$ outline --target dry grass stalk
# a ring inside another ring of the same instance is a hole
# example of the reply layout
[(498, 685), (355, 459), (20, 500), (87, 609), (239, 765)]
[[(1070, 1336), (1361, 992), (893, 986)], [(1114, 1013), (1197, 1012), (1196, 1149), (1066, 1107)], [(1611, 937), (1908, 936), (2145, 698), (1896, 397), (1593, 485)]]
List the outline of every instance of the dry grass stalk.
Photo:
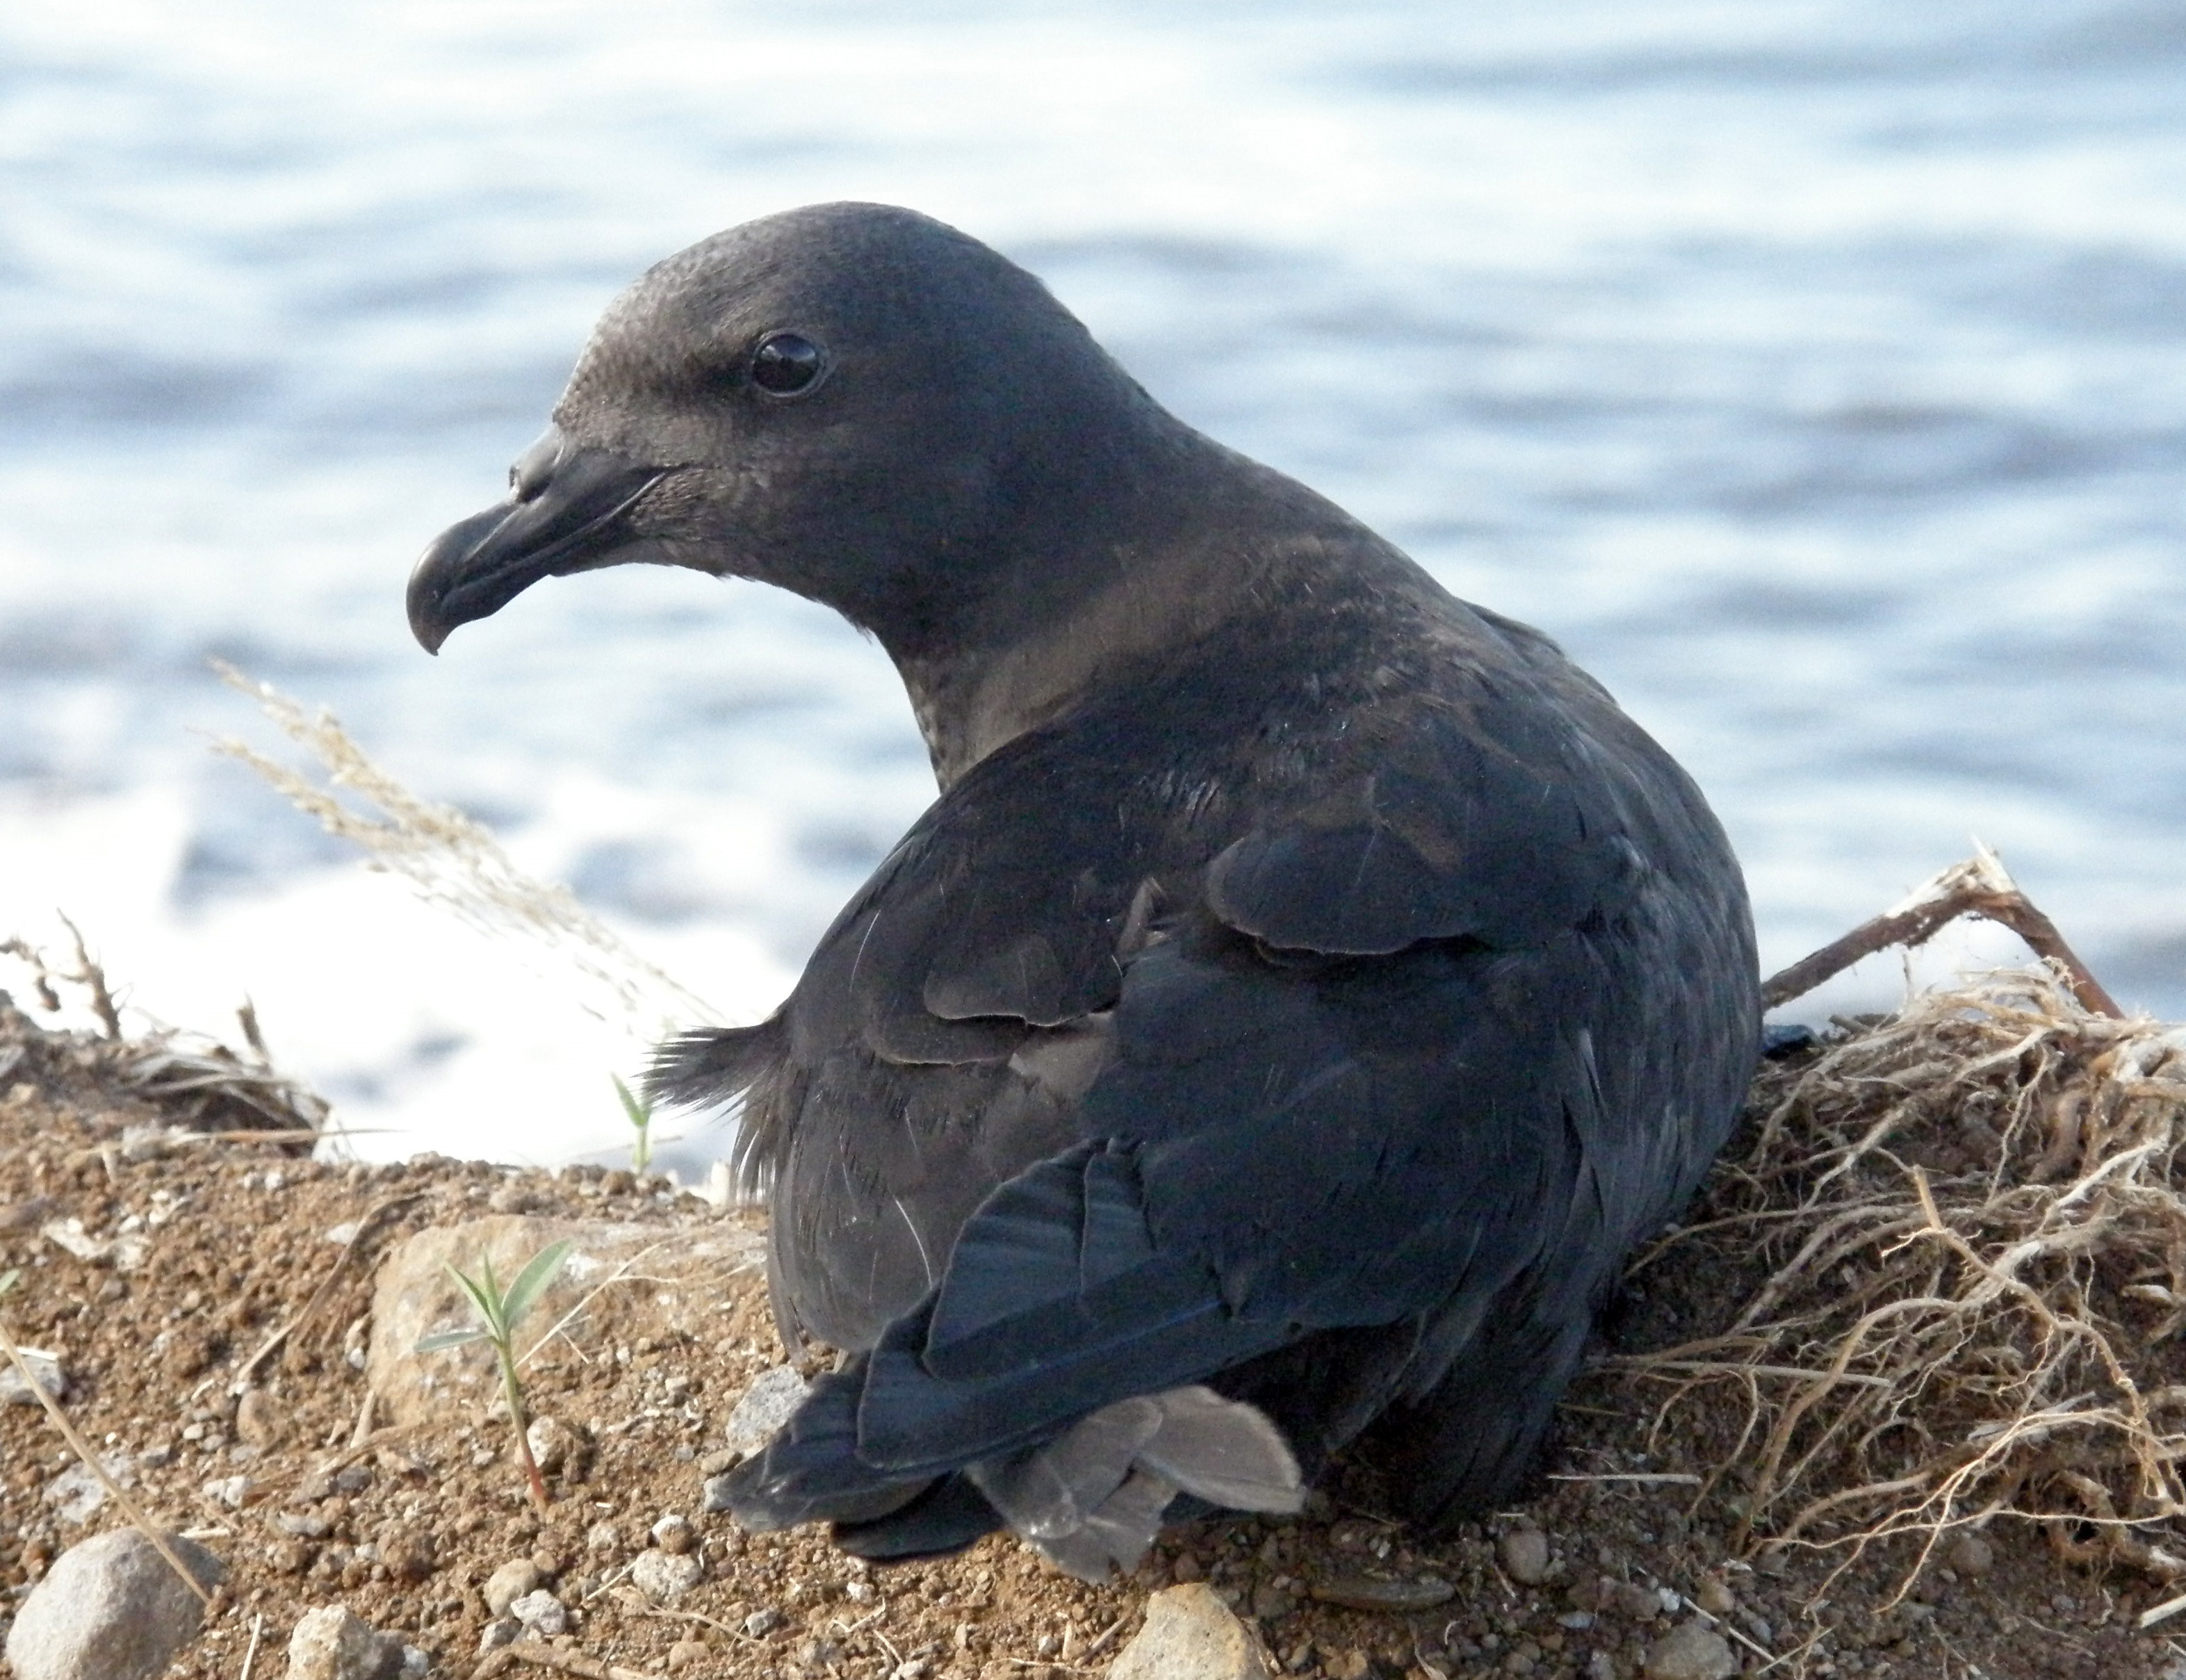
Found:
[(1710, 1490), (1727, 1496), (1752, 1537), (1860, 1551), (1892, 1535), (1923, 1537), (1922, 1553), (1949, 1528), (2007, 1513), (2040, 1520), (2067, 1555), (2124, 1562), (2166, 1579), (2186, 1577), (2186, 1360), (2173, 1343), (2186, 1322), (2186, 1198), (2178, 1181), (2186, 1141), (2186, 1033), (2146, 1019), (2122, 1020), (2088, 1011), (2065, 974), (2048, 966), (1914, 997), (1897, 1016), (1861, 1023), (1802, 1061), (1764, 1068), (1748, 1116), (1688, 1219), (1639, 1263), (1751, 1273), (1762, 1257), (1744, 1306), (1723, 1333), (1608, 1365), (1668, 1389), (1656, 1426), (1732, 1391), (1744, 1430)]
[[(171, 1125), (201, 1138), (228, 1138), (239, 1131), (255, 1134), (256, 1140), (301, 1143), (341, 1134), (328, 1124), (331, 1111), (325, 1100), (274, 1069), (249, 1007), (239, 1011), (255, 1061), (247, 1060), (211, 1039), (160, 1026), (134, 1039), (125, 1038), (113, 990), (99, 965), (87, 955), (83, 937), (65, 915), (61, 916), (76, 944), (78, 966), (74, 973), (56, 970), (41, 950), (18, 937), (0, 942), (0, 955), (14, 958), (29, 969), (41, 1007), (53, 1014), (64, 1008), (59, 985), (80, 986), (89, 994), (89, 1006), (101, 1022), (102, 1040), (71, 1042), (71, 1058), (83, 1069), (96, 1066), (164, 1112)], [(7, 1066), (22, 1055), (18, 1044)]]
[[(516, 866), (485, 827), (452, 809), (422, 799), (372, 762), (324, 708), (314, 714), (267, 684), (254, 682), (230, 665), (215, 661), (224, 681), (250, 697), (286, 736), (311, 753), (326, 775), (324, 786), (235, 739), (221, 740), (216, 749), (247, 764), (329, 832), (362, 848), (370, 868), (403, 876), (421, 898), (489, 936), (515, 933), (532, 943), (541, 972), (557, 977), (574, 970), (592, 983), (645, 1037), (721, 1018), (709, 1005), (636, 953), (580, 906), (567, 888), (538, 881)], [(606, 1020), (609, 1011), (585, 1005)]]

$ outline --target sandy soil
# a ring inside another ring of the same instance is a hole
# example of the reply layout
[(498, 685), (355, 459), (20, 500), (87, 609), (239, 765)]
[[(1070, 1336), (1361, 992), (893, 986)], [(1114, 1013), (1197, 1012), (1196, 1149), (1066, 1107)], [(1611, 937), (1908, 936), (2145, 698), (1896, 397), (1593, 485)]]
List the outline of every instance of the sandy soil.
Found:
[[(727, 1217), (695, 1196), (614, 1170), (545, 1174), (434, 1158), (373, 1168), (310, 1160), (294, 1145), (243, 1134), (269, 1118), (205, 1090), (147, 1097), (140, 1053), (98, 1039), (46, 1035), (24, 1014), (0, 1009), (0, 1268), (21, 1274), (0, 1312), (16, 1340), (59, 1354), (70, 1381), (66, 1409), (156, 1520), (201, 1537), (230, 1567), (221, 1613), (177, 1666), (185, 1674), (237, 1677), (256, 1629), (264, 1673), (302, 1611), (337, 1602), (428, 1655), (434, 1673), (469, 1675), (490, 1618), (480, 1590), (496, 1568), (527, 1559), (574, 1613), (562, 1649), (646, 1674), (1046, 1680), (1100, 1672), (1135, 1629), (1150, 1590), (1205, 1578), (1247, 1619), (1282, 1672), (1310, 1677), (1637, 1676), (1652, 1644), (1697, 1614), (1729, 1638), (1746, 1671), (1794, 1675), (2158, 1677), (2186, 1657), (2134, 1619), (2166, 1591), (2146, 1579), (2074, 1567), (2022, 1525), (1940, 1550), (1897, 1603), (1909, 1554), (1878, 1552), (1830, 1580), (1830, 1557), (1737, 1551), (1730, 1513), (1695, 1495), (1697, 1476), (1726, 1453), (1736, 1419), (1705, 1417), (1650, 1440), (1643, 1397), (1623, 1379), (1594, 1375), (1576, 1388), (1532, 1499), (1435, 1543), (1378, 1518), (1371, 1470), (1352, 1466), (1298, 1520), (1205, 1521), (1174, 1526), (1135, 1577), (1096, 1588), (1063, 1577), (1002, 1538), (944, 1561), (868, 1571), (808, 1533), (754, 1537), (699, 1509), (703, 1476), (726, 1466), (721, 1428), (752, 1378), (782, 1359), (756, 1275), (732, 1280), (728, 1308), (701, 1327), (541, 1361), (528, 1380), (532, 1403), (576, 1436), (544, 1518), (529, 1504), (505, 1423), (467, 1403), (421, 1426), (392, 1428), (369, 1408), (363, 1372), (373, 1265), (406, 1234), (496, 1211), (684, 1228)], [(110, 1499), (92, 1507), (78, 1462), (36, 1405), (0, 1405), (0, 1621), (68, 1544), (123, 1520)], [(1619, 1347), (1657, 1346), (1705, 1326), (1729, 1305), (1729, 1280), (1659, 1268), (1615, 1318)], [(670, 1606), (651, 1603), (629, 1578), (656, 1522), (671, 1513), (690, 1519), (703, 1578)], [(162, 1126), (224, 1135), (155, 1140)]]

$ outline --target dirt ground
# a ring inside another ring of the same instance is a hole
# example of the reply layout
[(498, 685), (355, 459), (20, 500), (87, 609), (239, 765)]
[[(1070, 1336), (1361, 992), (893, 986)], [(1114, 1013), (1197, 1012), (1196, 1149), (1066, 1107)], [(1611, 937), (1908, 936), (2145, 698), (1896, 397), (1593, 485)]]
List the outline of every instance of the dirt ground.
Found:
[[(470, 1675), (490, 1618), (480, 1589), (497, 1568), (526, 1559), (574, 1613), (557, 1646), (646, 1676), (832, 1675), (867, 1680), (1049, 1680), (1100, 1672), (1136, 1629), (1148, 1592), (1174, 1582), (1208, 1580), (1260, 1636), (1275, 1668), (1300, 1677), (1636, 1677), (1651, 1645), (1696, 1616), (1729, 1639), (1746, 1672), (1832, 1676), (2186, 1676), (2186, 1647), (2133, 1624), (2175, 1588), (2068, 1564), (2031, 1526), (2003, 1523), (1939, 1548), (1900, 1599), (1909, 1553), (1874, 1553), (1831, 1579), (1832, 1556), (1737, 1550), (1732, 1512), (1696, 1494), (1699, 1475), (1725, 1455), (1738, 1419), (1704, 1415), (1651, 1441), (1645, 1395), (1628, 1378), (1590, 1375), (1570, 1394), (1551, 1458), (1526, 1504), (1432, 1544), (1376, 1516), (1371, 1473), (1348, 1471), (1298, 1520), (1228, 1519), (1176, 1525), (1135, 1577), (1096, 1588), (1061, 1576), (1016, 1543), (994, 1537), (953, 1560), (872, 1570), (834, 1553), (816, 1533), (751, 1537), (699, 1508), (703, 1476), (726, 1467), (722, 1426), (754, 1376), (783, 1360), (756, 1274), (736, 1280), (731, 1309), (707, 1324), (589, 1358), (543, 1359), (528, 1378), (532, 1405), (575, 1432), (546, 1518), (530, 1507), (505, 1423), (467, 1407), (407, 1430), (377, 1420), (362, 1377), (373, 1265), (406, 1234), (496, 1211), (675, 1227), (731, 1218), (695, 1195), (618, 1171), (525, 1172), (435, 1158), (375, 1168), (310, 1159), (299, 1145), (249, 1135), (283, 1116), (223, 1097), (219, 1079), (148, 1095), (142, 1047), (47, 1033), (11, 1007), (0, 1010), (0, 1274), (20, 1273), (0, 1315), (17, 1341), (57, 1354), (70, 1381), (65, 1409), (155, 1520), (199, 1537), (229, 1565), (220, 1611), (176, 1671), (228, 1680), (276, 1663), (300, 1613), (338, 1603), (424, 1654), (434, 1674)], [(67, 1545), (124, 1520), (110, 1499), (92, 1506), (79, 1462), (36, 1404), (0, 1405), (0, 1624)], [(1724, 1278), (1656, 1268), (1609, 1327), (1627, 1349), (1688, 1337), (1730, 1303)], [(693, 1525), (700, 1583), (664, 1608), (629, 1578), (658, 1521), (673, 1513)]]

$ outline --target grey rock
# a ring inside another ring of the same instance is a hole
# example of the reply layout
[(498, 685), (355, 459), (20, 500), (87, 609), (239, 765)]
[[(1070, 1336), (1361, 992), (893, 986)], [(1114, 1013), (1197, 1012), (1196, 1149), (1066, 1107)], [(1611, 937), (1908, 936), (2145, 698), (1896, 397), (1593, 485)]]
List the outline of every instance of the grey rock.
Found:
[[(66, 1399), (69, 1386), (66, 1374), (57, 1356), (42, 1350), (24, 1347), (18, 1350), (36, 1386), (57, 1401)], [(20, 1375), (12, 1362), (0, 1362), (0, 1403), (34, 1406), (39, 1404), (36, 1391)]]
[(480, 1593), (490, 1614), (496, 1618), (508, 1615), (512, 1604), (540, 1588), (543, 1576), (536, 1564), (529, 1559), (518, 1559), (502, 1564), (491, 1573)]
[(1548, 1577), (1550, 1565), (1550, 1551), (1547, 1536), (1537, 1527), (1521, 1527), (1506, 1532), (1497, 1540), (1497, 1551), (1502, 1568), (1511, 1579), (1523, 1585), (1539, 1585)]
[(237, 1436), (241, 1442), (261, 1448), (278, 1444), (286, 1424), (284, 1413), (271, 1394), (261, 1387), (248, 1389), (238, 1399), (234, 1425)]
[(762, 1449), (802, 1403), (809, 1387), (794, 1368), (785, 1364), (769, 1369), (752, 1382), (732, 1410), (724, 1428), (727, 1447), (748, 1456)]
[(532, 1420), (526, 1431), (527, 1443), (540, 1470), (548, 1475), (558, 1474), (569, 1465), (580, 1448), (575, 1433), (557, 1418), (543, 1415)]
[(648, 1550), (639, 1554), (631, 1565), (629, 1580), (654, 1602), (666, 1604), (683, 1596), (703, 1578), (703, 1565), (696, 1555)]
[(483, 1655), (515, 1641), (524, 1630), (523, 1625), (513, 1617), (503, 1616), (490, 1621), (482, 1632), (479, 1647), (479, 1655)]
[(1267, 1680), (1270, 1669), (1253, 1634), (1205, 1583), (1191, 1583), (1163, 1588), (1148, 1599), (1144, 1625), (1109, 1668), (1109, 1680)]
[[(105, 1484), (89, 1465), (79, 1460), (68, 1465), (47, 1484), (42, 1495), (45, 1502), (53, 1506), (59, 1520), (70, 1525), (81, 1525), (104, 1506), (108, 1498)], [(125, 1487), (134, 1482), (133, 1465), (126, 1454), (104, 1455), (100, 1462), (109, 1477)]]
[(1980, 1535), (1969, 1532), (1960, 1532), (1945, 1547), (1943, 1561), (1955, 1572), (1963, 1577), (1974, 1580), (1987, 1574), (1994, 1565), (1994, 1550), (1989, 1543)]
[(1601, 1607), (1638, 1621), (1651, 1621), (1662, 1615), (1663, 1608), (1659, 1593), (1634, 1583), (1619, 1581), (1604, 1581), (1598, 1589)]
[(508, 1613), (529, 1632), (540, 1638), (551, 1638), (568, 1631), (569, 1619), (566, 1608), (557, 1597), (542, 1588), (521, 1595), (508, 1604)]
[(345, 1606), (334, 1605), (307, 1610), (294, 1624), (288, 1647), (288, 1680), (395, 1680), (403, 1669), (403, 1649), (401, 1642), (380, 1633)]
[(703, 1515), (718, 1515), (728, 1512), (731, 1507), (731, 1479), (726, 1473), (709, 1476), (703, 1484), (699, 1509)]
[[(18, 1680), (152, 1680), (199, 1631), (204, 1604), (144, 1536), (132, 1528), (97, 1536), (64, 1551), (22, 1604), (6, 1641), (6, 1655)], [(227, 1572), (220, 1560), (196, 1543), (170, 1534), (165, 1541), (204, 1588), (210, 1590)]]
[(1738, 1663), (1726, 1640), (1697, 1619), (1685, 1621), (1647, 1649), (1641, 1669), (1645, 1680), (1727, 1680), (1737, 1672)]
[(746, 1633), (755, 1638), (762, 1638), (782, 1626), (785, 1618), (775, 1607), (766, 1606), (754, 1611), (745, 1617), (743, 1626)]

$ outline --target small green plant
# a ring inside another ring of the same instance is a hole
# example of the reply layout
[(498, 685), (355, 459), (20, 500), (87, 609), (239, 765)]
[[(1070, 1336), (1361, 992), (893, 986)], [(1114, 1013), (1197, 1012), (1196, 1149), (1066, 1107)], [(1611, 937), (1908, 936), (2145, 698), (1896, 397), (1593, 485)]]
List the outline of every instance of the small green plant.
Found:
[(618, 1076), (610, 1076), (625, 1113), (635, 1132), (631, 1156), (633, 1172), (642, 1177), (649, 1168), (652, 1157), (652, 1145), (649, 1130), (653, 1106), (650, 1101), (640, 1101)]
[(562, 1268), (574, 1245), (567, 1239), (555, 1242), (532, 1257), (504, 1292), (498, 1285), (489, 1256), (481, 1255), (475, 1279), (450, 1264), (445, 1268), (470, 1302), (479, 1321), (463, 1328), (430, 1334), (418, 1340), (413, 1351), (423, 1354), (485, 1340), (493, 1347), (502, 1380), (503, 1391), (533, 1504), (543, 1514), (551, 1502), (529, 1441), (528, 1423), (513, 1343), (514, 1331)]

